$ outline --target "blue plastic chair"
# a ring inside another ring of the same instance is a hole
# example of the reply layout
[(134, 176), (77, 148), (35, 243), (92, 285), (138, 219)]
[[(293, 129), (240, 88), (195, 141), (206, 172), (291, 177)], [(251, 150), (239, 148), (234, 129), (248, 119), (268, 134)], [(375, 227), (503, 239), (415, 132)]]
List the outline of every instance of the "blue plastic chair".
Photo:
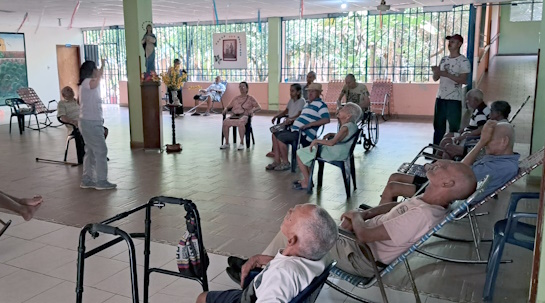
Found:
[(537, 218), (537, 213), (516, 212), (518, 202), (523, 199), (533, 199), (539, 201), (539, 193), (529, 193), (517, 192), (511, 194), (511, 199), (506, 218), (497, 222), (494, 226), (494, 233), (493, 242), (489, 257), (486, 273), (486, 279), (483, 294), (483, 301), (492, 301), (497, 276), (501, 259), (505, 244), (507, 243), (528, 249), (533, 251), (536, 231), (536, 226), (518, 221), (524, 218)]
[[(334, 261), (329, 264), (319, 276), (315, 277), (309, 285), (288, 303), (314, 303), (316, 300), (320, 292), (328, 277), (330, 272), (338, 262)], [(244, 285), (245, 289), (250, 283), (261, 271), (260, 269), (250, 271), (249, 275), (245, 278)]]
[[(350, 178), (352, 175), (353, 186), (354, 184), (354, 191), (356, 188), (356, 180), (355, 167), (353, 153), (359, 137), (360, 137), (363, 129), (358, 129), (358, 131), (351, 136), (345, 143), (337, 143), (340, 144), (351, 144), (350, 149), (348, 155), (346, 159), (341, 161), (328, 161), (322, 158), (320, 154), (322, 146), (319, 146), (318, 151), (314, 160), (310, 168), (310, 174), (309, 183), (306, 191), (310, 194), (312, 191), (312, 178), (316, 161), (318, 162), (318, 189), (322, 186), (323, 177), (324, 163), (330, 164), (340, 168), (342, 173), (347, 198), (351, 197), (350, 190)], [(348, 165), (349, 169), (347, 172), (346, 165)]]

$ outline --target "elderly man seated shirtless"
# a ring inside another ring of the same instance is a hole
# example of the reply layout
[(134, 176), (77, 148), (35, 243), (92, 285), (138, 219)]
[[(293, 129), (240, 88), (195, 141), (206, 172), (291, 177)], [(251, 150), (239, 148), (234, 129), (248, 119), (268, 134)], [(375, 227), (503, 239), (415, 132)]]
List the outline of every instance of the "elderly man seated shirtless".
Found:
[[(358, 241), (368, 244), (377, 260), (382, 263), (389, 264), (404, 252), (434, 226), (444, 219), (447, 214), (447, 208), (451, 201), (466, 198), (474, 192), (476, 187), (475, 175), (467, 165), (451, 161), (443, 160), (433, 163), (427, 173), (430, 183), (426, 192), (418, 197), (414, 197), (403, 203), (389, 203), (367, 210), (354, 210), (343, 213), (341, 227), (354, 233)], [(336, 266), (349, 273), (365, 277), (370, 277), (374, 275), (372, 261), (366, 258), (356, 242), (338, 236), (333, 248), (329, 252), (330, 257), (338, 262)], [(271, 256), (280, 248), (285, 246), (289, 241), (282, 233), (278, 233), (266, 249), (263, 254)], [(231, 256), (228, 260), (232, 269), (245, 261)], [(244, 277), (249, 267), (244, 264), (241, 275)]]
[(242, 282), (251, 269), (265, 265), (266, 266), (252, 281), (244, 290), (212, 291), (203, 293), (197, 298), (197, 303), (228, 302), (236, 303), (243, 302), (288, 302), (309, 285), (315, 277), (321, 274), (328, 264), (327, 252), (334, 246), (337, 236), (337, 227), (335, 222), (325, 210), (317, 205), (303, 204), (290, 209), (284, 218), (281, 228), (281, 233), (286, 240), (284, 244), (269, 255), (257, 255), (250, 258), (243, 268)]
[[(477, 180), (483, 179), (486, 175), (490, 175), (491, 179), (488, 186), (480, 197), (484, 197), (490, 194), (500, 187), (512, 178), (518, 173), (518, 161), (520, 155), (513, 152), (514, 140), (514, 129), (509, 123), (491, 120), (487, 121), (482, 130), (480, 139), (476, 146), (464, 158), (461, 163), (471, 167), (476, 176)], [(400, 173), (395, 173), (390, 176), (388, 183), (383, 192), (380, 204), (388, 203), (397, 201), (397, 196), (402, 196), (409, 197), (415, 194), (427, 180), (427, 178)], [(483, 147), (486, 155), (481, 159), (476, 161)], [(360, 206), (365, 208), (365, 205)]]

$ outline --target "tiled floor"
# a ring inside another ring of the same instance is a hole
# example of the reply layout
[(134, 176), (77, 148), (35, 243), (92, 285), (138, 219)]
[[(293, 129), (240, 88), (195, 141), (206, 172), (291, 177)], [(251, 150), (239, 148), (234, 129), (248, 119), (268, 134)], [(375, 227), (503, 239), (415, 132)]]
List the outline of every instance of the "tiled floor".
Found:
[[(77, 241), (79, 234), (79, 228), (38, 220), (25, 222), (15, 215), (3, 214), (2, 217), (13, 220), (13, 225), (0, 240), (0, 303), (62, 303), (75, 302), (76, 275)], [(87, 259), (85, 264), (84, 287), (83, 297), (85, 303), (128, 303), (132, 302), (129, 266), (125, 243), (120, 244)], [(154, 273), (150, 276), (149, 303), (193, 303), (202, 289), (198, 283), (194, 281)], [(226, 261), (227, 257), (215, 254), (209, 254), (211, 262), (207, 272), (209, 277), (209, 286), (211, 290), (225, 290), (239, 287), (225, 274)], [(152, 253), (151, 266), (176, 271), (176, 263), (175, 259), (176, 247), (166, 244), (152, 243), (151, 249)], [(354, 302), (325, 285), (317, 302)], [(412, 294), (389, 289), (388, 294), (393, 302), (405, 302), (413, 299)], [(142, 301), (143, 285), (143, 277), (142, 254), (137, 253), (139, 295)], [(89, 238), (86, 242), (87, 249), (95, 248), (109, 238), (106, 234), (96, 239)], [(366, 296), (374, 300), (380, 300), (378, 289), (372, 288), (365, 292)], [(422, 302), (439, 303), (445, 301), (422, 295)], [(142, 242), (137, 240), (136, 250), (141, 253)], [(43, 230), (36, 234), (36, 229)]]
[[(0, 290), (12, 288), (14, 281), (32, 281), (33, 292), (24, 292), (10, 302), (55, 302), (54, 297), (32, 298), (37, 295), (50, 296), (57, 294), (52, 288), (73, 289), (78, 228), (88, 223), (101, 221), (125, 210), (142, 204), (154, 195), (167, 195), (192, 199), (197, 205), (202, 219), (205, 247), (215, 254), (209, 274), (211, 282), (220, 289), (232, 286), (223, 272), (225, 258), (219, 255), (251, 255), (260, 253), (277, 231), (284, 213), (295, 204), (308, 202), (322, 205), (337, 219), (345, 211), (364, 203), (375, 205), (389, 174), (395, 171), (402, 162), (409, 160), (432, 138), (432, 127), (429, 121), (392, 120), (380, 125), (379, 145), (365, 154), (359, 145), (355, 153), (358, 188), (347, 201), (338, 169), (326, 168), (323, 188), (310, 195), (290, 189), (291, 181), (299, 176), (288, 172), (267, 172), (263, 169), (270, 159), (263, 157), (270, 147), (269, 117), (257, 117), (253, 120), (256, 145), (245, 151), (219, 151), (221, 117), (217, 115), (206, 117), (184, 117), (176, 119), (177, 137), (184, 149), (180, 155), (129, 150), (128, 109), (108, 106), (105, 110), (106, 125), (111, 129), (108, 140), (110, 180), (120, 185), (116, 191), (83, 190), (78, 187), (82, 168), (34, 162), (36, 157), (62, 159), (66, 130), (52, 128), (39, 132), (27, 130), (21, 137), (16, 130), (9, 136), (7, 124), (0, 125), (0, 159), (1, 166), (0, 188), (18, 196), (43, 195), (45, 202), (36, 214), (37, 220), (12, 226), (0, 240), (0, 276), (16, 275), (8, 280), (0, 279)], [(442, 299), (467, 302), (480, 302), (485, 267), (446, 264), (416, 254), (410, 260), (419, 289), (429, 302)], [(516, 109), (526, 95), (534, 95), (532, 86), (515, 83), (533, 81), (536, 57), (497, 58), (490, 68), (490, 74), (501, 72), (502, 76), (485, 77), (482, 84), (487, 100), (505, 99)], [(98, 270), (87, 278), (88, 288), (96, 290), (97, 302), (121, 302), (129, 293), (127, 285), (116, 286), (118, 282), (129, 280), (122, 246), (118, 245), (110, 250), (102, 252), (92, 264)], [(497, 302), (524, 302), (527, 295), (531, 252), (509, 248), (506, 255), (516, 259), (516, 263), (501, 268), (496, 295)], [(152, 238), (163, 243), (176, 243), (183, 232), (183, 209), (170, 206), (152, 212)], [(528, 104), (515, 121), (517, 133), (517, 151), (524, 155), (528, 153), (529, 136), (525, 135), (530, 125), (532, 104)], [(405, 302), (409, 285), (404, 269), (401, 265), (385, 282), (390, 286), (394, 302)], [(483, 235), (489, 237), (493, 223), (503, 216), (508, 193), (503, 193), (499, 201), (483, 206), (493, 214), (480, 219)], [(183, 294), (184, 290), (176, 285), (181, 282), (160, 278), (153, 287), (156, 303)], [(436, 241), (429, 244), (429, 249), (459, 257), (474, 257), (470, 246)], [(143, 230), (143, 212), (118, 221), (116, 225), (129, 232)], [(175, 257), (170, 248), (154, 250), (157, 266), (168, 266)], [(448, 227), (446, 233), (467, 235), (467, 224), (462, 222)], [(346, 298), (324, 291), (323, 302), (343, 302)], [(163, 116), (165, 144), (170, 141), (169, 116)], [(530, 191), (522, 180), (509, 190)], [(365, 293), (367, 297), (378, 299), (376, 290)], [(326, 132), (335, 130), (336, 122), (326, 127)], [(489, 247), (483, 243), (482, 253), (485, 258)], [(75, 159), (75, 152), (71, 146), (70, 157)], [(100, 301), (104, 293), (111, 295)], [(5, 219), (8, 215), (0, 213), (0, 218)], [(195, 297), (186, 295), (191, 303)], [(44, 256), (49, 262), (39, 262)], [(158, 243), (156, 247), (168, 247)]]

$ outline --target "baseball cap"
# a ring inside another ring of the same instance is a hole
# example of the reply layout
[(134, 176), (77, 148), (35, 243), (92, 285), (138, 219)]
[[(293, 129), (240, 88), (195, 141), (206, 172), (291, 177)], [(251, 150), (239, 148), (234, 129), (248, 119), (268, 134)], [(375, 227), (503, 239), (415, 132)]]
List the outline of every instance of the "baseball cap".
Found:
[(460, 41), (462, 44), (464, 41), (464, 40), (462, 36), (458, 34), (453, 34), (455, 35), (447, 36), (446, 35), (446, 40), (451, 40), (451, 39)]

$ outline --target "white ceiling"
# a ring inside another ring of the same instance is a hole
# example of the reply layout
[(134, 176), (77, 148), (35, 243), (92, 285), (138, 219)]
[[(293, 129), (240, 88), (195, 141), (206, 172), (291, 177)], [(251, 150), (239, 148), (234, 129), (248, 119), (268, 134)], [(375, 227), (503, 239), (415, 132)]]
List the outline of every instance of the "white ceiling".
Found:
[[(61, 18), (62, 27), (68, 27), (73, 12), (78, 0), (0, 0), (0, 24), (18, 27), (21, 23), (26, 12), (30, 13), (24, 26), (36, 28), (41, 16), (40, 26), (55, 27), (59, 26), (58, 18)], [(274, 17), (291, 17), (299, 15), (300, 0), (216, 0), (218, 17), (221, 22), (237, 20), (257, 19), (258, 10), (261, 10), (261, 18)], [(152, 0), (153, 12), (153, 22), (159, 24), (189, 22), (209, 22), (213, 20), (213, 0)], [(104, 21), (106, 26), (123, 24), (123, 0), (81, 0), (79, 8), (74, 17), (73, 26), (78, 28), (95, 27), (101, 27)], [(304, 0), (304, 15), (312, 15), (374, 9), (379, 4), (380, 0)], [(386, 2), (396, 8), (423, 6), (454, 5), (485, 2), (483, 0), (387, 0)], [(341, 6), (343, 1), (347, 4), (347, 8), (343, 10)]]

